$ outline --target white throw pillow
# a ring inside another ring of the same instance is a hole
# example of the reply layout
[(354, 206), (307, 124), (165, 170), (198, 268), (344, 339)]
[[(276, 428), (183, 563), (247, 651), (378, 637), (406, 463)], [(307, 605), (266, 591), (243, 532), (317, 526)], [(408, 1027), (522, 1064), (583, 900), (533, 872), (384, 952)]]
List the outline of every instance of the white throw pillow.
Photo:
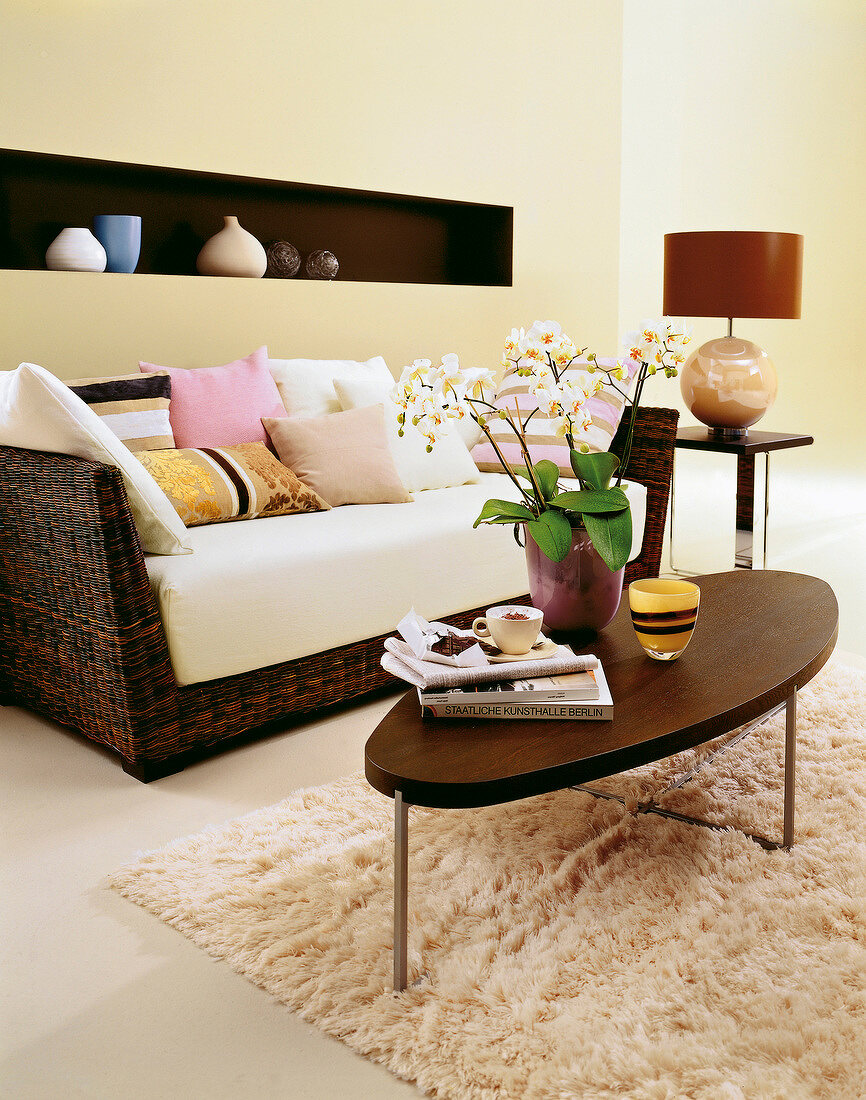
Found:
[(334, 378), (377, 379), (389, 389), (394, 385), (394, 380), (383, 357), (376, 356), (364, 362), (344, 360), (270, 359), (270, 369), (289, 417), (317, 417), (342, 411), (334, 386)]
[(455, 429), (460, 436), (468, 450), (470, 450), (484, 439), (484, 433), (475, 420), (471, 416), (467, 415), (462, 418), (453, 422)]
[(168, 499), (141, 463), (88, 405), (50, 372), (35, 364), (23, 363), (13, 372), (0, 372), (0, 444), (31, 450), (71, 455), (117, 467), (122, 473), (131, 510), (144, 551), (157, 554), (180, 554), (192, 552), (186, 529)]
[(407, 489), (414, 491), (455, 486), (479, 481), (478, 470), (458, 432), (450, 424), (441, 438), (435, 443), (431, 452), (426, 451), (427, 439), (410, 424), (406, 426), (403, 437), (399, 436), (398, 405), (389, 397), (394, 381), (387, 385), (376, 379), (362, 378), (336, 378), (333, 383), (344, 411), (379, 404), (384, 406), (386, 431), (390, 448), (400, 477)]

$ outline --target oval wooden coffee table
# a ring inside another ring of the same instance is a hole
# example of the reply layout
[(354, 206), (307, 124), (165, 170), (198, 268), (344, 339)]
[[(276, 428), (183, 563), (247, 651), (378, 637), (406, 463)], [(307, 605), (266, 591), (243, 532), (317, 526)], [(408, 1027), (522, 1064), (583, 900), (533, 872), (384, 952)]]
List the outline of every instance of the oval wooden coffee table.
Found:
[[(600, 795), (584, 784), (688, 749), (750, 723), (737, 739), (780, 710), (787, 710), (783, 831), (782, 844), (749, 834), (766, 848), (790, 847), (793, 841), (795, 772), (796, 694), (823, 666), (834, 649), (838, 627), (838, 605), (829, 584), (811, 576), (775, 571), (736, 571), (693, 578), (702, 590), (698, 624), (686, 652), (675, 662), (658, 662), (647, 657), (636, 639), (625, 594), (615, 619), (590, 645), (574, 646), (576, 652), (594, 652), (602, 662), (614, 702), (613, 721), (422, 719), (415, 689), (402, 696), (377, 727), (365, 748), (365, 774), (372, 787), (395, 799), (394, 986), (404, 990), (407, 972), (408, 806), (452, 808), (487, 806), (573, 786)], [(639, 809), (711, 827), (719, 827), (647, 804)]]

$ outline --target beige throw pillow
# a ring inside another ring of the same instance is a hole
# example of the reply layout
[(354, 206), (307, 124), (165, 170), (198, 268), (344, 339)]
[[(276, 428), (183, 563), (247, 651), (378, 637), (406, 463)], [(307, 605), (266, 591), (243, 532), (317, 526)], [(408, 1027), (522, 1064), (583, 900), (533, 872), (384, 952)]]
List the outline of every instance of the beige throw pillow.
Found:
[(387, 439), (382, 406), (378, 405), (314, 418), (261, 419), (281, 461), (330, 505), (408, 502), (411, 498), (397, 472)]

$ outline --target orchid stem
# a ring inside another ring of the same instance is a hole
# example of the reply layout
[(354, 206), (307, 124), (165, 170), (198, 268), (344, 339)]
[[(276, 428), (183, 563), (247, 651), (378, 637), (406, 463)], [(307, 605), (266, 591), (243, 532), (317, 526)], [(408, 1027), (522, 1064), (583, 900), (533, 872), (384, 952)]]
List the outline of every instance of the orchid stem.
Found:
[(486, 424), (483, 424), (476, 420), (492, 446), (505, 472), (520, 492), (526, 502), (533, 505), (536, 503), (532, 495), (528, 493), (512, 470)]

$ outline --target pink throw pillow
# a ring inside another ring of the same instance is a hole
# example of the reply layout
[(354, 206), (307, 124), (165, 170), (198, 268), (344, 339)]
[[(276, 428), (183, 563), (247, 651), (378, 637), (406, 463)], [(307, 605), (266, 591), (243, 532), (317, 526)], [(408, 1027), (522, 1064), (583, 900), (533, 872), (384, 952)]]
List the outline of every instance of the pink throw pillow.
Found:
[(143, 374), (166, 370), (171, 379), (171, 398), (169, 408), (169, 418), (177, 449), (218, 447), (250, 442), (270, 443), (261, 421), (262, 417), (286, 417), (286, 411), (270, 371), (267, 349), (264, 345), (248, 356), (225, 365), (205, 368), (169, 368), (142, 361), (138, 365)]

